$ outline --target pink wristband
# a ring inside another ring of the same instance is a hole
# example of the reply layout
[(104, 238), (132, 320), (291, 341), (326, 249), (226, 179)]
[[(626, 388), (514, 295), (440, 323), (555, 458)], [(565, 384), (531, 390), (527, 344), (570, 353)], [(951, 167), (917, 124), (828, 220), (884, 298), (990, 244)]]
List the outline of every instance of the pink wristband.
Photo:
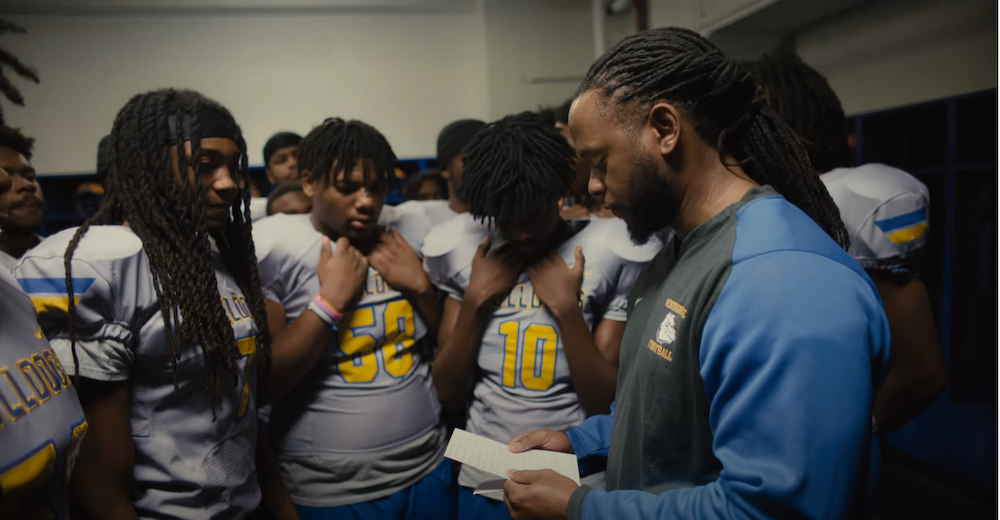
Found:
[(342, 317), (342, 314), (337, 311), (337, 310), (318, 294), (317, 294), (312, 301), (321, 309), (335, 322), (339, 321)]

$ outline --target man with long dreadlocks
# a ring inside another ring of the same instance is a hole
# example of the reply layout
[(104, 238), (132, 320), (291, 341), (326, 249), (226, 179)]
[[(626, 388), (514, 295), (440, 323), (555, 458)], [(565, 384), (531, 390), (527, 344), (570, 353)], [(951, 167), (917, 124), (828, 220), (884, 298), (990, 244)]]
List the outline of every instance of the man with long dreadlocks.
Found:
[(580, 486), (552, 471), (513, 471), (505, 485), (506, 500), (514, 518), (844, 518), (861, 513), (872, 437), (870, 418), (875, 373), (888, 355), (888, 328), (874, 285), (846, 252), (846, 232), (835, 205), (817, 177), (797, 136), (766, 104), (750, 73), (701, 36), (682, 28), (648, 30), (623, 40), (591, 65), (571, 111), (570, 128), (581, 156), (592, 165), (590, 190), (627, 223), (631, 236), (639, 243), (667, 225), (677, 232), (677, 247), (664, 249), (639, 277), (629, 298), (629, 320), (623, 337), (616, 404), (610, 415), (595, 416), (565, 431), (537, 430), (510, 439), (511, 450), (540, 448), (586, 455), (607, 455), (607, 489)]
[[(625, 325), (627, 295), (644, 264), (659, 251), (656, 240), (641, 247), (629, 243), (623, 222), (603, 218), (571, 225), (560, 218), (559, 202), (573, 179), (573, 150), (555, 127), (526, 111), (484, 126), (468, 146), (461, 192), (471, 211), (435, 228), (424, 241), (425, 266), (436, 286), (449, 295), (445, 302), (440, 336), (441, 346), (433, 371), (439, 398), (448, 409), (468, 411), (468, 431), (503, 442), (529, 427), (565, 428), (595, 414), (608, 412), (615, 393), (619, 347)], [(459, 473), (458, 518), (510, 518), (502, 502), (473, 494), (473, 489), (494, 477), (465, 465)]]
[(284, 345), (293, 345), (303, 363), (277, 392), (289, 393), (274, 404), (270, 419), (270, 440), (277, 446), (278, 462), (301, 519), (450, 519), (453, 507), (450, 464), (443, 460), (445, 433), (439, 421), (439, 407), (431, 382), (427, 341), (439, 322), (440, 304), (414, 250), (431, 225), (415, 215), (378, 225), (397, 159), (381, 133), (365, 123), (332, 118), (312, 130), (298, 146), (298, 159), (305, 193), (313, 199), (311, 215), (276, 215), (260, 222), (254, 234), (270, 326), (275, 338), (274, 372), (282, 370)]
[(946, 374), (926, 285), (919, 279), (917, 266), (923, 257), (928, 234), (929, 191), (924, 184), (904, 171), (882, 164), (866, 164), (853, 169), (846, 132), (847, 123), (841, 103), (825, 78), (794, 55), (762, 58), (753, 64), (754, 75), (765, 90), (769, 103), (804, 140), (810, 160), (838, 207), (851, 239), (849, 253), (870, 275), (878, 290), (888, 319), (892, 341), (891, 368), (876, 397), (873, 412), (873, 425), (881, 436), (903, 425), (927, 407), (945, 386)]
[(266, 374), (270, 356), (265, 317), (248, 217), (247, 164), (244, 140), (232, 116), (221, 106), (192, 91), (160, 90), (134, 96), (117, 114), (110, 137), (106, 196), (97, 215), (78, 228), (58, 233), (30, 252), (16, 269), (16, 276), (39, 312), (39, 321), (63, 362), (74, 367), (79, 395), (91, 427), (81, 449), (71, 488), (74, 502), (85, 515), (104, 518), (247, 518), (263, 500), (254, 457), (257, 435), (258, 374)]

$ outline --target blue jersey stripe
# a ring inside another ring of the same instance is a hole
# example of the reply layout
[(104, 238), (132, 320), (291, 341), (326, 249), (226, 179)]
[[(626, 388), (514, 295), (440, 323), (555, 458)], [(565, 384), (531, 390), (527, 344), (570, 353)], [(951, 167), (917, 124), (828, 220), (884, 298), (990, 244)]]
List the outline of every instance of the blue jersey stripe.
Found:
[[(64, 278), (18, 278), (18, 281), (23, 291), (29, 294), (66, 294), (66, 284)], [(87, 291), (96, 278), (75, 278), (71, 281), (74, 294), (81, 294)]]
[(912, 226), (925, 220), (926, 218), (926, 208), (920, 208), (920, 209), (907, 213), (886, 219), (875, 221), (876, 226), (882, 231), (887, 233), (899, 229)]

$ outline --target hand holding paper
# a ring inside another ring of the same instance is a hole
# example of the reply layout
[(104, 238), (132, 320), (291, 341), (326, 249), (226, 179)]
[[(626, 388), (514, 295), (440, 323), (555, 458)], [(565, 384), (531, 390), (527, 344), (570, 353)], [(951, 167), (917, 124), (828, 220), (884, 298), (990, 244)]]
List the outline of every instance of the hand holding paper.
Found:
[(503, 495), (502, 486), (508, 470), (529, 470), (550, 469), (569, 478), (579, 485), (580, 481), (576, 455), (542, 450), (530, 450), (519, 453), (511, 453), (507, 445), (496, 441), (475, 435), (457, 428), (453, 434), (445, 453), (445, 457), (489, 473), (498, 477), (498, 481), (488, 481), (479, 486), (474, 493), (501, 500)]

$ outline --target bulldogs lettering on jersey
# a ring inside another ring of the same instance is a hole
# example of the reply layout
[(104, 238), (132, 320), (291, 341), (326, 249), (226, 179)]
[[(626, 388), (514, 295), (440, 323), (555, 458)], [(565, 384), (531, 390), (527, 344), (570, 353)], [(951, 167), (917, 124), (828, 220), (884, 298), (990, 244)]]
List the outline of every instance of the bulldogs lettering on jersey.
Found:
[(119, 226), (94, 226), (83, 236), (73, 257), (74, 318), (78, 366), (74, 366), (66, 314), (68, 306), (63, 255), (75, 229), (59, 232), (28, 253), (16, 270), (16, 276), (38, 310), (40, 322), (64, 366), (83, 377), (103, 381), (129, 381), (131, 429), (135, 452), (133, 480), (138, 493), (133, 504), (139, 517), (162, 516), (189, 518), (245, 517), (257, 507), (261, 498), (252, 455), (256, 441), (256, 326), (245, 303), (244, 296), (217, 253), (212, 257), (222, 305), (228, 315), (242, 356), (238, 361), (240, 372), (233, 384), (223, 386), (222, 404), (213, 421), (210, 397), (205, 390), (203, 357), (199, 345), (184, 344), (177, 365), (176, 391), (164, 327), (147, 258), (140, 240), (127, 228)]
[[(360, 300), (351, 309), (340, 309), (344, 314), (325, 354), (299, 385), (272, 408), (270, 427), (293, 499), (299, 504), (332, 506), (371, 500), (412, 484), (439, 463), (442, 439), (438, 421), (439, 407), (421, 345), (428, 328), (410, 302), (390, 285), (371, 267)], [(289, 325), (298, 317), (321, 288), (316, 272), (323, 235), (314, 229), (309, 215), (275, 215), (263, 221), (253, 230), (264, 296), (284, 307)], [(390, 222), (415, 249), (429, 226), (417, 215)], [(420, 446), (400, 454), (393, 451), (410, 443)], [(317, 457), (328, 457), (324, 464), (317, 464)], [(355, 462), (350, 456), (363, 457), (367, 460)]]
[(66, 486), (80, 442), (88, 428), (72, 383), (39, 327), (31, 301), (19, 288), (12, 274), (0, 269), (0, 357), (0, 447), (0, 518), (66, 518)]
[(855, 168), (842, 168), (823, 174), (821, 178), (838, 207), (851, 241), (849, 253), (866, 270), (879, 271), (908, 278), (912, 273), (916, 257), (926, 244), (929, 218), (929, 192), (924, 184), (904, 171), (881, 164), (868, 164)]
[[(479, 374), (469, 412), (467, 430), (506, 443), (513, 435), (538, 428), (560, 429), (581, 422), (585, 417), (574, 389), (556, 321), (535, 294), (527, 273), (523, 273), (510, 293), (501, 300), (485, 330), (478, 356)], [(594, 219), (558, 246), (556, 251), (570, 267), (575, 261), (575, 248), (580, 245), (586, 262), (579, 302), (587, 325), (592, 331), (601, 318), (625, 322), (628, 293), (645, 263), (652, 259), (663, 245), (655, 238), (641, 248), (630, 243), (624, 223), (616, 219)], [(459, 300), (469, 282), (472, 260), (480, 243), (491, 231), (467, 213), (438, 226), (429, 233), (424, 244), (425, 268), (433, 284)], [(462, 466), (459, 483), (471, 487), (490, 477)], [(501, 244), (499, 237), (493, 236), (492, 244)]]

